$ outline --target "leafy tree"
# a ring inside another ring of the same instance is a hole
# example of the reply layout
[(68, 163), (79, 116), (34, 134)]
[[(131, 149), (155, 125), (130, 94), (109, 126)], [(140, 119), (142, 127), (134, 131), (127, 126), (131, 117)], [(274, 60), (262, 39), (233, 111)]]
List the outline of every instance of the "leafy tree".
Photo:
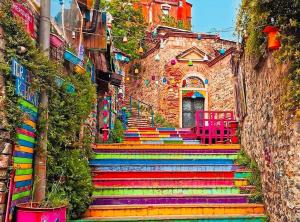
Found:
[[(108, 12), (113, 16), (112, 29), (113, 40), (115, 47), (119, 49), (129, 55), (134, 59), (139, 57), (138, 51), (139, 47), (144, 45), (144, 42), (146, 30), (146, 23), (145, 23), (141, 8), (138, 7), (137, 0), (112, 0), (101, 5), (105, 7)], [(126, 35), (128, 42), (126, 43), (123, 42), (123, 39)]]

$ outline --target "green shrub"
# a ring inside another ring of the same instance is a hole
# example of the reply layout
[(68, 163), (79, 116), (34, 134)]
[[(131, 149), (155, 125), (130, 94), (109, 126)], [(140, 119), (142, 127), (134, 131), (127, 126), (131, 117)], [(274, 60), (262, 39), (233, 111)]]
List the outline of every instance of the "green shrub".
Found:
[(116, 119), (115, 122), (114, 128), (111, 132), (110, 137), (110, 142), (119, 143), (123, 141), (124, 137), (124, 130), (122, 122), (118, 119)]
[(250, 202), (262, 202), (263, 200), (262, 188), (261, 179), (261, 173), (259, 169), (258, 165), (255, 161), (250, 158), (248, 154), (243, 150), (245, 149), (241, 149), (241, 150), (238, 154), (238, 156), (236, 162), (238, 165), (246, 167), (251, 170), (251, 175), (248, 179), (250, 184), (251, 185), (255, 186), (255, 190), (251, 193)]
[[(50, 189), (48, 196), (49, 201), (54, 203), (59, 202), (59, 198), (64, 198), (68, 201), (69, 205), (68, 206), (69, 214), (71, 218), (77, 218), (81, 216), (86, 210), (92, 201), (91, 197), (93, 192), (92, 178), (88, 160), (85, 155), (83, 151), (79, 150), (67, 150), (60, 152), (54, 159), (52, 155), (48, 160), (48, 165), (52, 164), (51, 168), (47, 170), (47, 175), (51, 182), (47, 185)], [(57, 187), (57, 181), (59, 181), (59, 185)], [(54, 188), (55, 192), (52, 192)]]

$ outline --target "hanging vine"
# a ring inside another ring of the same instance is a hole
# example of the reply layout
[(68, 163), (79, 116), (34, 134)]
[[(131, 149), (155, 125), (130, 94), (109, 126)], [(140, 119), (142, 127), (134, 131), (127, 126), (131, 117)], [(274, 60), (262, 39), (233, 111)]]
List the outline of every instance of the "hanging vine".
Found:
[(275, 56), (280, 63), (289, 63), (291, 66), (285, 82), (286, 86), (286, 94), (282, 100), (282, 109), (292, 111), (300, 107), (300, 0), (284, 0), (286, 1), (278, 0), (269, 1), (253, 0), (243, 0), (240, 8), (236, 26), (237, 31), (241, 37), (247, 35), (245, 49), (246, 47), (246, 53), (253, 56), (261, 55), (266, 53), (266, 40), (262, 31), (266, 25), (274, 25), (280, 29), (280, 36), (277, 37), (281, 39), (282, 46), (279, 51), (275, 53)]

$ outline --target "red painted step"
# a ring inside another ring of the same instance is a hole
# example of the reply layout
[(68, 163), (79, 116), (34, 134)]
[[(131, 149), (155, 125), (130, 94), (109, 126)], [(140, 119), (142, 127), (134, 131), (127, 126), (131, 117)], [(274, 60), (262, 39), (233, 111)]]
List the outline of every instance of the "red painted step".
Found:
[(104, 172), (94, 171), (93, 173), (93, 177), (94, 179), (113, 178), (234, 178), (234, 172)]
[[(234, 186), (235, 184), (235, 180), (231, 178), (229, 179), (225, 178), (225, 179), (218, 178), (210, 179), (196, 179), (198, 178), (190, 179), (184, 179), (186, 180), (178, 179), (143, 179), (145, 180), (140, 179), (136, 179), (132, 178), (134, 179), (123, 180), (125, 179), (117, 179), (119, 180), (113, 179), (112, 180), (106, 179), (97, 179), (93, 180), (93, 183), (95, 187), (173, 187), (180, 186), (187, 187), (210, 186)], [(248, 185), (247, 181), (243, 182), (245, 180), (238, 180), (245, 184), (242, 185)]]

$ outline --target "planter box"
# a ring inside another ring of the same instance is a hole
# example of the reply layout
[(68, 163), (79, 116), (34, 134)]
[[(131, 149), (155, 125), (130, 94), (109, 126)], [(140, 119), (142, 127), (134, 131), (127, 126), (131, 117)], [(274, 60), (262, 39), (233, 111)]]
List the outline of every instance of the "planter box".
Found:
[(74, 69), (74, 70), (76, 73), (84, 75), (86, 72), (86, 70), (81, 66), (80, 65), (76, 65)]
[(64, 52), (64, 56), (65, 60), (69, 61), (70, 62), (75, 65), (78, 65), (81, 61), (81, 59), (79, 58), (71, 52), (67, 50)]
[(36, 203), (33, 203), (33, 207), (30, 207), (30, 203), (24, 203), (22, 204), (18, 204), (16, 207), (16, 222), (30, 221), (31, 222), (39, 222), (43, 221), (52, 222), (61, 221), (59, 222), (64, 222), (67, 220), (66, 213), (67, 208), (65, 206), (54, 208), (38, 208)]
[(50, 35), (50, 42), (51, 46), (53, 46), (57, 48), (59, 48), (64, 44), (64, 40), (57, 35), (52, 33)]

